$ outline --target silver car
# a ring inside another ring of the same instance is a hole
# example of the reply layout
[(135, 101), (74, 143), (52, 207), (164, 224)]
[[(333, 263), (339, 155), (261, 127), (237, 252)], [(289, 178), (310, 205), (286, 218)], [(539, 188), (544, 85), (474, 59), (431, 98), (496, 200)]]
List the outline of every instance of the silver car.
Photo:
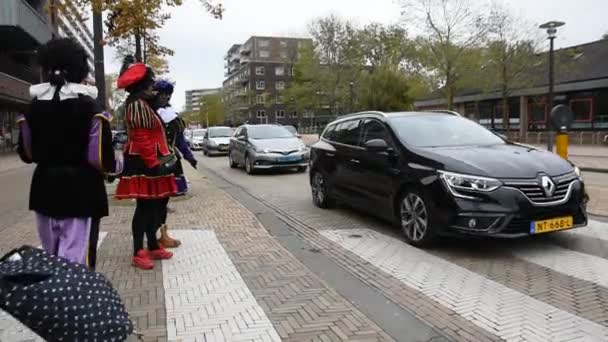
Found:
[(203, 139), (203, 154), (210, 156), (218, 154), (228, 154), (230, 139), (234, 133), (234, 129), (229, 127), (216, 126), (214, 127), (209, 127), (206, 132)]
[(194, 129), (196, 130), (192, 130), (192, 132), (189, 142), (190, 140), (190, 148), (193, 150), (202, 150), (203, 148), (203, 140), (206, 133), (206, 129)]
[(296, 169), (300, 172), (306, 172), (309, 161), (309, 151), (305, 144), (292, 133), (284, 127), (279, 125), (245, 125), (238, 128), (230, 141), (229, 154), (229, 163), (231, 168), (235, 168), (243, 165), (248, 175), (260, 170), (279, 169)]

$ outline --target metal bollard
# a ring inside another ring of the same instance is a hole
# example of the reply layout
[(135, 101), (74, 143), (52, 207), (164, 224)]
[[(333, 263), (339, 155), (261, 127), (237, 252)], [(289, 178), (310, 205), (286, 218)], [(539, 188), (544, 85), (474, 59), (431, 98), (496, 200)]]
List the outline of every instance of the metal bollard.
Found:
[(568, 144), (569, 138), (568, 134), (565, 129), (565, 127), (563, 127), (560, 131), (556, 133), (555, 139), (556, 151), (557, 154), (564, 159), (568, 160)]

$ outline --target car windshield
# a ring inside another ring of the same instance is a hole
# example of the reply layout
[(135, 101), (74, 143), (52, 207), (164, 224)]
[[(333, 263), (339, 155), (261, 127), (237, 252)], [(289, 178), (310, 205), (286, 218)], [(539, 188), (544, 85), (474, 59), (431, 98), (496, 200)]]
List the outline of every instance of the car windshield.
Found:
[(405, 141), (408, 145), (416, 147), (439, 147), (462, 146), (489, 145), (504, 144), (504, 141), (493, 133), (473, 121), (458, 116), (429, 114), (404, 117), (397, 117), (390, 120), (391, 124), (394, 128), (398, 136)]
[(293, 126), (284, 126), (285, 128), (291, 132), (291, 133), (296, 134), (297, 132), (296, 128)]
[(231, 128), (225, 127), (226, 128), (221, 127), (223, 128), (213, 128), (209, 130), (209, 137), (212, 138), (227, 137), (231, 137), (235, 131)]
[(292, 133), (284, 127), (280, 126), (252, 126), (248, 128), (249, 137), (253, 139), (272, 139), (289, 138), (293, 138), (294, 134)]
[(193, 136), (196, 137), (203, 137), (205, 135), (205, 131), (204, 130), (201, 130), (197, 131), (193, 131)]

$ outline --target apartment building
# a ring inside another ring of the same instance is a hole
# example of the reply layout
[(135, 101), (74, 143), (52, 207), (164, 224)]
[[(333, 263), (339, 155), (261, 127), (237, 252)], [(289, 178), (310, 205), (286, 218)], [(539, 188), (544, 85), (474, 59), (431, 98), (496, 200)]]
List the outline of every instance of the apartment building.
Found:
[(223, 84), (224, 95), (223, 100), (228, 110), (227, 119), (236, 124), (245, 122), (256, 123), (268, 123), (297, 124), (300, 119), (301, 113), (289, 112), (286, 102), (290, 99), (284, 99), (282, 93), (289, 85), (293, 76), (293, 65), (299, 57), (299, 51), (303, 44), (312, 44), (312, 40), (286, 37), (270, 37), (252, 36), (245, 43), (232, 45), (225, 55), (225, 80)]
[(90, 75), (93, 79), (95, 67), (94, 62), (94, 42), (93, 35), (86, 22), (74, 7), (70, 1), (61, 1), (65, 4), (57, 14), (57, 20), (56, 25), (57, 32), (60, 37), (71, 38), (75, 40), (83, 46), (88, 55), (88, 63), (90, 71)]
[(42, 0), (0, 0), (0, 152), (10, 151), (17, 140), (18, 133), (15, 121), (17, 115), (25, 110), (30, 100), (29, 87), (33, 84), (39, 83), (41, 77), (36, 61), (36, 51), (39, 46), (50, 40), (53, 34), (53, 29), (45, 9), (46, 1)]
[(205, 96), (216, 94), (220, 92), (222, 88), (207, 88), (205, 89), (200, 89), (186, 90), (185, 95), (185, 112), (198, 111), (200, 110), (202, 104), (201, 99)]

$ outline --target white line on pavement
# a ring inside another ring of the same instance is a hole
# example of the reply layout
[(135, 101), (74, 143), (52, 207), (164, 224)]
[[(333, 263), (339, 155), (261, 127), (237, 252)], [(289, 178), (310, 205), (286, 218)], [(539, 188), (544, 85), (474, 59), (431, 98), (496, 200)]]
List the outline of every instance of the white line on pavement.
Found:
[(570, 276), (608, 287), (608, 260), (595, 256), (586, 254), (549, 244), (527, 244), (523, 246), (516, 246), (511, 249), (511, 253), (515, 256), (526, 261), (539, 265)]
[(203, 230), (174, 230), (171, 235), (185, 242), (179, 248), (175, 249), (173, 259), (162, 261), (163, 282), (165, 297), (168, 341), (242, 341), (247, 340), (280, 341), (280, 337), (270, 321), (243, 280), (213, 231)]
[(368, 229), (352, 229), (350, 230), (331, 230), (321, 231), (322, 235), (346, 249), (354, 253), (415, 290), (419, 291), (436, 302), (452, 310), (465, 319), (485, 330), (500, 337), (506, 341), (560, 341), (564, 340), (587, 341), (608, 341), (608, 328), (574, 315), (532, 298), (424, 251), (410, 246), (399, 240)]
[(578, 228), (562, 232), (565, 233), (571, 233), (579, 235), (583, 235), (603, 240), (608, 240), (608, 223), (606, 223), (594, 220), (589, 220), (587, 227)]

